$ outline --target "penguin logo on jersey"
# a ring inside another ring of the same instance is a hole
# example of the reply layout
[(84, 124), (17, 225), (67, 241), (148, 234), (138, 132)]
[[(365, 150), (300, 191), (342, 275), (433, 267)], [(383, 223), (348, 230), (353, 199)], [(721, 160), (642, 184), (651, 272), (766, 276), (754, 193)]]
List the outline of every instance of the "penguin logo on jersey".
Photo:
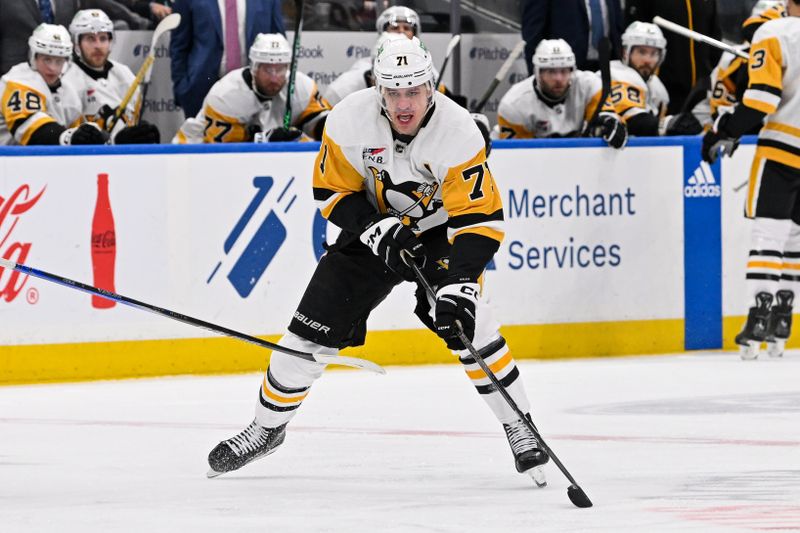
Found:
[(406, 181), (398, 184), (393, 183), (390, 174), (385, 170), (380, 170), (370, 165), (369, 169), (373, 176), (378, 207), (381, 212), (390, 214), (398, 217), (413, 230), (418, 230), (418, 221), (432, 215), (443, 205), (442, 201), (433, 198), (439, 187), (438, 182), (430, 183), (421, 183), (414, 181)]

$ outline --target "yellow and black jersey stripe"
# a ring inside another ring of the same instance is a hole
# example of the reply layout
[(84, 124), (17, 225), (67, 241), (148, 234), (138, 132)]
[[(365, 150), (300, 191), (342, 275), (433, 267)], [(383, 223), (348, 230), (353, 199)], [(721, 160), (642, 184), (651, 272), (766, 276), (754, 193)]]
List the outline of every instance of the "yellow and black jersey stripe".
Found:
[(535, 136), (534, 132), (530, 131), (523, 125), (510, 122), (503, 116), (498, 114), (498, 125), (500, 133), (500, 139), (509, 139), (513, 138), (520, 139), (527, 139), (532, 138)]
[(357, 171), (347, 159), (341, 147), (327, 135), (323, 133), (322, 143), (314, 165), (312, 182), (313, 186), (313, 194), (322, 215), (327, 219), (331, 219), (334, 209), (340, 201), (350, 194), (364, 190), (363, 176)]
[(309, 99), (305, 107), (293, 125), (299, 129), (303, 130), (306, 134), (315, 139), (320, 140), (320, 130), (315, 127), (316, 123), (326, 115), (332, 108), (332, 107), (315, 86)]
[[(625, 121), (632, 116), (642, 111), (647, 111), (646, 100), (646, 94), (642, 88), (625, 81), (613, 80), (611, 87), (611, 91), (609, 95), (608, 102), (612, 110)], [(604, 106), (604, 112), (607, 106)]]
[(747, 63), (745, 59), (737, 56), (724, 68), (720, 68), (717, 72), (716, 79), (713, 80), (713, 85), (709, 102), (712, 116), (716, 116), (720, 107), (728, 107), (736, 104), (737, 100), (736, 94), (738, 89), (736, 80), (741, 69), (747, 69)]
[(220, 143), (243, 142), (249, 140), (247, 129), (247, 125), (239, 120), (235, 117), (225, 115), (217, 111), (211, 105), (206, 104), (203, 115), (205, 120), (203, 140), (204, 143)]
[(743, 104), (767, 114), (771, 114), (775, 112), (781, 99), (783, 88), (783, 67), (784, 63), (782, 55), (781, 45), (778, 37), (770, 37), (751, 45), (748, 64), (749, 86), (743, 97)]

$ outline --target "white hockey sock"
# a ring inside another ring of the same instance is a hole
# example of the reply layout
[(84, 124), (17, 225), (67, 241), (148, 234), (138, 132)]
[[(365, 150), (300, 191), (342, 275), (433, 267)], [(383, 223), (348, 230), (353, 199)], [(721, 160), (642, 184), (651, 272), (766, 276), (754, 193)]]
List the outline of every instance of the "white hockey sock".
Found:
[(800, 289), (800, 226), (796, 223), (792, 222), (790, 234), (786, 242), (783, 257), (783, 265), (779, 287), (779, 290), (790, 290), (797, 296)]
[[(475, 346), (489, 367), (523, 413), (528, 413), (531, 408), (516, 364), (503, 337), (496, 334), (494, 337)], [(484, 372), (468, 351), (464, 350), (457, 353), (466, 373), (481, 396), (501, 423), (507, 424), (519, 419), (514, 411), (496, 389)]]
[[(255, 417), (259, 425), (266, 427), (276, 427), (291, 420), (308, 393), (312, 384), (323, 372), (327, 365), (309, 361), (278, 352), (274, 350), (259, 391), (259, 400), (256, 404)], [(282, 346), (310, 353), (336, 354), (339, 350), (324, 347), (288, 332), (278, 342)]]
[(789, 238), (792, 225), (791, 220), (782, 220), (763, 218), (754, 218), (751, 234), (751, 247), (747, 264), (746, 277), (747, 301), (748, 307), (755, 305), (755, 296), (760, 292), (765, 292), (774, 295), (778, 288), (782, 273), (784, 249)]

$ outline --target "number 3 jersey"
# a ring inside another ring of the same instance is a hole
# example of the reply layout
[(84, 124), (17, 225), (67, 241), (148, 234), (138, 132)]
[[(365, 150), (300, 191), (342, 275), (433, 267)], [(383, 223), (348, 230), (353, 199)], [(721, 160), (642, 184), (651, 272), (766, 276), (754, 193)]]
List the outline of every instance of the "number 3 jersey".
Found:
[[(323, 216), (344, 229), (357, 234), (363, 230), (362, 224), (377, 212), (396, 216), (418, 234), (435, 228), (446, 229), (449, 242), (472, 242), (476, 249), (496, 247), (503, 238), (501, 196), (486, 161), (483, 137), (468, 112), (440, 93), (433, 92), (433, 105), (424, 118), (419, 132), (412, 138), (394, 133), (386, 116), (382, 111), (375, 89), (365, 89), (348, 96), (336, 106), (328, 117), (320, 150), (315, 163), (313, 179), (314, 195)], [(475, 268), (481, 272), (486, 263), (475, 261)], [(461, 241), (462, 236), (480, 237)]]
[(0, 80), (0, 145), (54, 144), (58, 142), (41, 142), (40, 135), (49, 129), (46, 125), (56, 123), (66, 128), (81, 115), (81, 104), (78, 94), (71, 88), (60, 83), (53, 90), (48, 86), (40, 74), (26, 62), (15, 65)]
[[(188, 118), (177, 133), (172, 142), (181, 144), (192, 143), (219, 143), (252, 141), (251, 129), (258, 131), (267, 131), (274, 128), (282, 127), (286, 107), (287, 83), (274, 98), (259, 96), (253, 89), (252, 75), (249, 66), (229, 72), (211, 88), (203, 103), (203, 107), (196, 117)], [(321, 97), (316, 84), (311, 78), (300, 72), (296, 72), (295, 88), (292, 98), (292, 114), (291, 125), (304, 131), (308, 136), (313, 137), (318, 121), (327, 115), (330, 105)]]

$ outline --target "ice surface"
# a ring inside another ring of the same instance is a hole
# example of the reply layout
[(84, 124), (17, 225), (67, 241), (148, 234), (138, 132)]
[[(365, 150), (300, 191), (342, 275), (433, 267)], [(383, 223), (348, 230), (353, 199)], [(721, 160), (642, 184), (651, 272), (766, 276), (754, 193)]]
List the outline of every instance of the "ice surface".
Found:
[(329, 371), (319, 380), (288, 430), (286, 443), (273, 455), (213, 481), (206, 478), (206, 455), (217, 442), (243, 429), (251, 420), (261, 375), (188, 377), (0, 388), (0, 530), (7, 532), (302, 532), (389, 532), (760, 531), (769, 530), (800, 531), (800, 353), (789, 351), (782, 360), (740, 361), (737, 355), (720, 353), (519, 363), (534, 409), (532, 417), (555, 452), (594, 502), (593, 509), (575, 509), (566, 496), (567, 481), (551, 462), (546, 468), (549, 486), (538, 490), (527, 476), (517, 474), (501, 428), (458, 366), (390, 367), (387, 377), (355, 371)]

